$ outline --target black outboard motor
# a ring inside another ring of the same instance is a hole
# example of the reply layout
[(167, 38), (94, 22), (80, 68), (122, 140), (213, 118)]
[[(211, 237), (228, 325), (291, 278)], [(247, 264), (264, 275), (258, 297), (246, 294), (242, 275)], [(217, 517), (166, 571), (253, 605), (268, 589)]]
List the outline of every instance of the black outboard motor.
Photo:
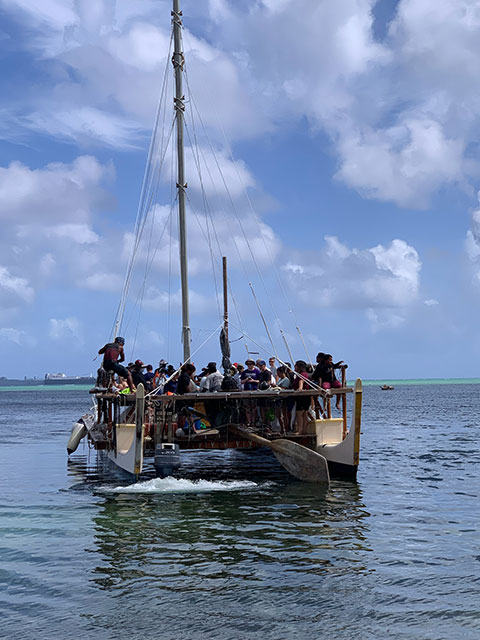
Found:
[(160, 443), (155, 447), (154, 465), (157, 477), (164, 478), (171, 475), (180, 467), (181, 463), (179, 448), (178, 444), (170, 443)]

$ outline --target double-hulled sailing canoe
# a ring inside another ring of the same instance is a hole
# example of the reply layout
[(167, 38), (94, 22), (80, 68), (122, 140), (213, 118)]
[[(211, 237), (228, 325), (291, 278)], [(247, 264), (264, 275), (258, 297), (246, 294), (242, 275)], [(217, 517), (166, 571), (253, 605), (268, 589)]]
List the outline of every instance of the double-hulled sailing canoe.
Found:
[[(330, 472), (355, 479), (359, 462), (360, 433), (362, 402), (362, 383), (358, 379), (353, 387), (347, 386), (344, 369), (341, 388), (325, 390), (310, 381), (302, 391), (287, 390), (271, 387), (263, 391), (230, 391), (210, 393), (191, 393), (180, 396), (146, 391), (140, 384), (135, 394), (114, 393), (110, 384), (91, 391), (95, 402), (93, 413), (75, 425), (67, 448), (69, 454), (74, 452), (81, 438), (86, 435), (91, 446), (118, 468), (138, 478), (150, 460), (158, 476), (163, 476), (174, 472), (179, 468), (181, 457), (193, 450), (249, 449), (264, 446), (270, 448), (287, 471), (299, 479), (328, 484)], [(173, 0), (172, 21), (173, 63), (175, 83), (173, 122), (176, 133), (176, 203), (178, 214), (178, 236), (181, 288), (183, 364), (190, 362), (192, 357), (189, 300), (187, 238), (187, 209), (184, 137), (186, 100), (184, 93), (185, 60), (182, 41), (182, 16), (178, 0)], [(278, 422), (264, 416), (276, 416), (283, 406), (293, 407), (298, 398), (310, 398), (310, 419), (304, 432), (300, 434), (278, 429)], [(159, 107), (156, 126), (153, 132), (140, 206), (149, 206), (152, 198), (145, 192), (157, 179), (154, 175), (166, 154), (166, 148), (159, 143), (158, 124)], [(121, 331), (125, 308), (132, 279), (132, 271), (146, 219), (139, 217), (136, 226), (136, 236), (114, 327), (114, 337)], [(220, 341), (224, 369), (228, 370), (230, 362), (228, 299), (229, 287), (225, 258), (223, 258), (223, 318), (220, 328)], [(180, 427), (201, 413), (207, 404), (209, 408), (210, 429), (186, 429)], [(331, 400), (336, 396), (341, 397), (341, 417), (332, 417)], [(273, 347), (273, 341), (251, 284), (253, 294), (268, 337)], [(283, 332), (282, 334), (290, 360), (294, 361)], [(161, 160), (157, 163), (152, 160), (156, 154)], [(283, 363), (277, 353), (272, 353)]]

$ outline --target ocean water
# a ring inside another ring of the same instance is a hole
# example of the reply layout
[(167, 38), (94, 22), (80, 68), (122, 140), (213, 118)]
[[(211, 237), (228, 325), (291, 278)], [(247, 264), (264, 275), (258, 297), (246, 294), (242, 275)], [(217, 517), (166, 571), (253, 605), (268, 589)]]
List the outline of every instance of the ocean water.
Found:
[(90, 406), (87, 392), (80, 390), (2, 390), (0, 422), (0, 638), (193, 639), (387, 638), (444, 640), (480, 638), (480, 477), (480, 385), (406, 384), (384, 393), (375, 385), (366, 387), (358, 483), (335, 480), (328, 491), (290, 479), (268, 452), (200, 452), (186, 455), (181, 476), (162, 480), (149, 476), (133, 485), (102, 474), (94, 453), (82, 446), (68, 463), (65, 448), (72, 423)]

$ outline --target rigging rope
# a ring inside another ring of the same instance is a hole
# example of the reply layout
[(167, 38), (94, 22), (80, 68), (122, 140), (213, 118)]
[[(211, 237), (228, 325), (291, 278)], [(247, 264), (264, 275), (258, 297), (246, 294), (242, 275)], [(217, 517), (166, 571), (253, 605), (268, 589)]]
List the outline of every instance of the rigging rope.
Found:
[[(322, 396), (325, 397), (331, 395), (328, 391), (322, 388), (311, 380), (303, 378), (304, 382), (308, 384), (312, 389), (318, 390), (322, 392)], [(293, 372), (297, 377), (298, 375), (296, 371), (290, 366), (280, 358), (278, 356), (276, 359), (285, 367), (289, 370)], [(270, 354), (267, 349), (263, 346), (256, 342), (251, 336), (247, 336), (253, 343), (263, 351), (266, 351), (269, 356), (275, 354)], [(229, 323), (238, 330), (239, 330), (233, 323)]]
[(268, 337), (275, 355), (277, 358), (277, 353), (273, 342), (266, 322), (262, 311), (254, 290), (253, 284), (250, 281), (249, 285), (259, 313), (262, 320)]
[[(122, 326), (123, 316), (125, 311), (125, 307), (132, 276), (137, 253), (145, 225), (149, 215), (144, 215), (141, 226), (135, 238), (134, 244), (126, 276), (122, 297), (122, 301), (116, 324), (117, 331)], [(165, 155), (164, 153), (160, 164), (163, 165)], [(173, 130), (173, 124), (170, 133), (170, 137)], [(148, 200), (151, 204), (152, 197)]]
[[(223, 325), (223, 321), (204, 341), (191, 355), (189, 359), (182, 362), (178, 368), (165, 382), (165, 384), (173, 378), (176, 374), (180, 372), (181, 368), (188, 362), (192, 362), (192, 357), (212, 338), (215, 333), (221, 329)], [(152, 390), (152, 391), (146, 394), (146, 397), (155, 393), (156, 390)]]
[[(230, 197), (230, 201), (238, 222), (242, 230), (247, 244), (253, 257), (253, 261), (257, 268), (257, 272), (260, 272), (257, 265), (247, 237), (241, 223), (230, 193), (221, 169), (213, 146), (209, 140), (207, 132), (200, 115), (197, 109), (197, 114), (202, 125), (203, 129), (208, 141), (219, 172), (223, 180), (226, 192)], [(232, 239), (245, 275), (248, 280), (248, 273), (234, 233)], [(241, 318), (235, 296), (234, 296), (230, 281), (228, 281), (228, 287), (234, 306), (236, 315), (240, 325), (242, 324)], [(207, 212), (210, 217), (217, 245), (220, 253), (222, 252), (212, 213), (208, 206)], [(204, 162), (213, 187), (219, 201), (221, 199), (217, 191), (215, 181), (205, 160), (205, 157), (202, 150), (202, 158)], [(222, 208), (227, 228), (231, 226), (226, 215), (225, 208)], [(205, 190), (202, 177), (200, 180), (202, 193), (205, 193)], [(245, 348), (248, 356), (250, 350), (246, 341)], [(193, 97), (190, 101), (194, 104)], [(199, 162), (197, 157), (196, 159), (194, 155), (196, 162)], [(187, 87), (189, 85), (187, 79)]]
[[(218, 159), (217, 154), (210, 139), (202, 118), (200, 114), (193, 96), (190, 96), (190, 102), (194, 105), (197, 116), (202, 126), (206, 139), (208, 143), (218, 171), (221, 178), (232, 209), (246, 244), (256, 271), (265, 291), (275, 315), (278, 321), (278, 316), (268, 288), (266, 284), (256, 259), (237, 208), (234, 201)], [(246, 276), (248, 276), (234, 233), (232, 237), (243, 268)], [(187, 87), (189, 87), (188, 74), (185, 69), (185, 75), (187, 79)], [(210, 172), (209, 173), (213, 185), (215, 184)]]
[[(172, 215), (176, 203), (176, 199), (172, 204), (168, 215), (156, 246), (152, 256), (148, 265), (144, 281), (145, 285), (145, 280), (149, 273), (159, 248), (169, 220)], [(132, 310), (129, 318), (125, 326), (128, 328), (134, 312), (141, 298), (143, 299), (143, 294), (141, 290), (138, 295)]]
[[(172, 30), (162, 86), (162, 90), (157, 107), (154, 126), (146, 164), (135, 225), (133, 249), (127, 268), (120, 302), (113, 331), (116, 336), (123, 322), (127, 300), (137, 254), (160, 179), (160, 172), (164, 164), (167, 151), (170, 147), (175, 124), (174, 117), (167, 137), (166, 128), (162, 127), (160, 142), (158, 138), (158, 129), (162, 110), (165, 123), (167, 103), (166, 95), (167, 69), (172, 48), (173, 34)], [(220, 253), (222, 253), (213, 215), (208, 203), (201, 167), (200, 157), (205, 163), (205, 155), (199, 145), (195, 127), (194, 110), (197, 114), (231, 206), (257, 273), (278, 323), (279, 330), (290, 357), (293, 358), (284, 333), (272, 298), (257, 261), (240, 215), (220, 164), (217, 153), (210, 139), (191, 92), (188, 74), (185, 67), (184, 73), (190, 97), (188, 103), (192, 123), (193, 141), (190, 135), (190, 128), (186, 125), (194, 161), (198, 171), (205, 214), (206, 237), (198, 216), (189, 198), (190, 205), (208, 246), (213, 274), (218, 312), (221, 316), (217, 278), (211, 233), (211, 229)], [(172, 247), (173, 203), (151, 260), (150, 259), (155, 213), (152, 214), (152, 226), (150, 230), (142, 287), (126, 326), (128, 327), (139, 301), (140, 305), (135, 334), (134, 346), (136, 342), (146, 286), (146, 281), (168, 222), (170, 222), (168, 309), (168, 339), (170, 334), (170, 315), (171, 305)], [(260, 224), (245, 186), (223, 128), (216, 116), (228, 153), (258, 228), (263, 244), (283, 293), (290, 313), (294, 316)], [(259, 304), (252, 284), (249, 283), (260, 315), (275, 355), (276, 349), (264, 315)], [(227, 283), (234, 306), (239, 325), (243, 325), (230, 280)], [(244, 272), (248, 276), (236, 236), (232, 232), (232, 238)], [(247, 335), (242, 327), (240, 331), (248, 354)], [(211, 173), (206, 163), (209, 177), (219, 200), (220, 199)], [(306, 345), (298, 325), (296, 328), (309, 359)], [(222, 208), (227, 227), (231, 226)]]
[[(197, 168), (205, 211), (205, 215), (206, 219), (210, 218), (210, 220), (217, 246), (220, 256), (223, 252), (221, 247), (212, 213), (206, 195), (200, 161), (199, 147), (196, 132), (195, 122), (192, 109), (193, 99), (189, 99), (190, 115), (192, 122), (192, 128), (197, 152), (192, 154)], [(232, 299), (238, 322), (241, 326), (242, 322), (235, 296), (229, 279), (227, 279), (228, 290)], [(202, 157), (212, 184), (214, 190), (218, 200), (220, 200), (216, 185), (202, 151)], [(233, 241), (245, 274), (248, 278), (247, 270), (243, 261), (242, 256), (234, 235)], [(187, 73), (185, 73), (187, 88), (191, 97), (191, 92)], [(185, 127), (188, 137), (191, 143), (190, 130), (187, 121)], [(249, 350), (248, 345), (245, 341), (245, 348), (248, 356)], [(229, 226), (225, 211), (224, 216), (227, 226)], [(217, 264), (220, 270), (220, 261), (217, 257)], [(217, 294), (217, 304), (219, 307), (218, 298), (218, 291)], [(188, 202), (191, 203), (190, 197)], [(219, 316), (221, 312), (219, 308)]]
[[(222, 314), (220, 306), (219, 295), (215, 265), (215, 261), (210, 234), (209, 216), (206, 214), (209, 209), (208, 202), (203, 185), (203, 179), (200, 162), (198, 156), (199, 148), (193, 116), (191, 100), (189, 100), (188, 103), (190, 111), (190, 116), (192, 121), (193, 139), (193, 144), (190, 135), (190, 129), (187, 122), (185, 120), (185, 127), (192, 151), (192, 154), (196, 165), (201, 186), (202, 199), (204, 207), (209, 249), (212, 268), (218, 314), (220, 318)], [(190, 93), (190, 90), (187, 79), (187, 88)], [(211, 222), (213, 227), (213, 219)]]
[[(227, 137), (216, 112), (214, 103), (212, 107), (227, 150), (244, 193), (250, 210), (257, 225), (258, 230), (267, 254), (269, 258), (289, 311), (293, 318), (295, 326), (299, 335), (307, 356), (307, 360), (311, 361), (310, 357), (291, 304), (288, 298), (284, 285), (274, 261), (262, 230), (260, 222), (252, 203), (240, 173)], [(247, 238), (244, 232), (243, 227), (239, 221), (241, 228), (263, 285), (266, 291), (270, 304), (278, 322), (280, 332), (285, 343), (286, 337), (281, 327), (279, 317), (272, 299), (260, 273), (256, 262), (254, 258)], [(194, 105), (200, 122), (201, 122), (205, 135), (210, 145), (211, 150), (214, 156), (223, 180), (223, 175), (216, 159), (216, 155), (201, 117), (193, 97), (191, 95), (191, 101)], [(188, 33), (185, 31), (185, 38), (191, 48)], [(189, 86), (187, 70), (185, 68), (185, 75), (188, 88)], [(232, 203), (233, 210), (238, 220), (236, 208)], [(231, 199), (230, 194), (224, 180), (225, 187)], [(291, 349), (287, 346), (289, 353)]]
[[(169, 241), (169, 254), (168, 277), (168, 292), (167, 315), (167, 360), (170, 361), (170, 323), (171, 301), (172, 258), (172, 247), (173, 233), (172, 235), (173, 220), (174, 216), (170, 216)], [(173, 188), (173, 161), (172, 164), (172, 173), (171, 188)], [(172, 156), (173, 154), (173, 146), (172, 148)]]
[[(154, 126), (150, 142), (144, 174), (134, 230), (134, 236), (136, 240), (128, 263), (125, 275), (121, 298), (117, 310), (113, 331), (113, 337), (116, 337), (122, 324), (126, 301), (130, 284), (131, 276), (140, 239), (143, 228), (142, 219), (146, 219), (145, 210), (145, 201), (148, 191), (148, 186), (152, 174), (151, 165), (156, 143), (162, 103), (166, 100), (166, 91), (168, 63), (171, 51), (173, 39), (173, 29), (170, 36), (169, 48), (164, 71), (162, 86), (155, 115)], [(162, 142), (163, 140), (163, 126), (162, 128)], [(163, 162), (163, 157), (160, 166), (160, 169)], [(159, 175), (159, 171), (155, 173)]]

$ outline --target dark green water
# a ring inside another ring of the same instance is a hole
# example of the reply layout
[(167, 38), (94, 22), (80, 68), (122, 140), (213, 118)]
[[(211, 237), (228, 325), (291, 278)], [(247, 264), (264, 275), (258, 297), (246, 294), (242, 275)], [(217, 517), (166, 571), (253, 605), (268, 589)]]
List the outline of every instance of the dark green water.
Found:
[(360, 472), (357, 485), (335, 480), (327, 493), (289, 478), (268, 453), (195, 453), (186, 458), (182, 479), (150, 480), (129, 488), (102, 475), (95, 465), (95, 454), (81, 447), (73, 462), (67, 464), (65, 446), (72, 422), (89, 407), (85, 391), (3, 391), (0, 427), (0, 637), (9, 638), (181, 639), (220, 638), (328, 638), (476, 639), (480, 638), (480, 573), (479, 386), (405, 385), (386, 393), (373, 386), (366, 388)]

